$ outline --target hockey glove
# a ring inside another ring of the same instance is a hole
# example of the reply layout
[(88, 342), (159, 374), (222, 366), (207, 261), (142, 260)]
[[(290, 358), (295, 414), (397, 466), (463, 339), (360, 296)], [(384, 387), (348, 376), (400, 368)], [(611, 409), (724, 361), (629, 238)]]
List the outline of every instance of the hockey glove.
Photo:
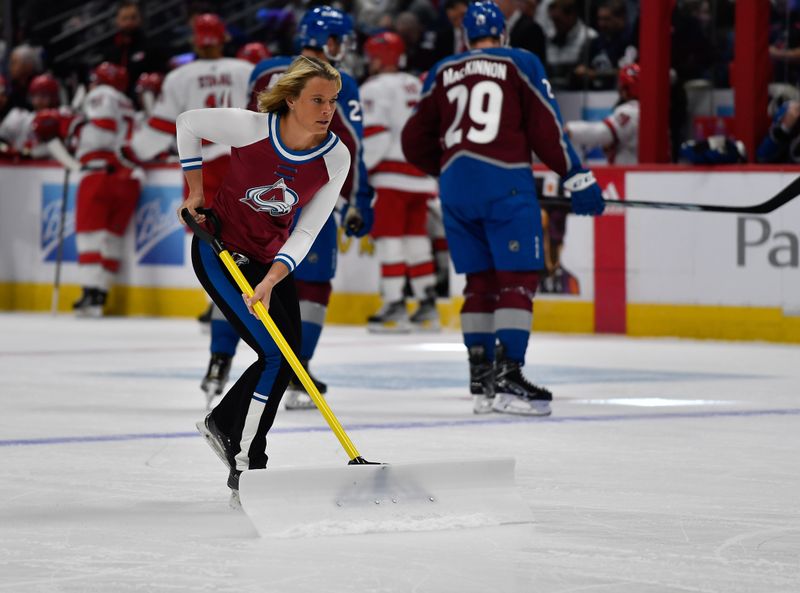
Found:
[(605, 208), (605, 203), (602, 192), (591, 171), (583, 169), (579, 169), (564, 180), (563, 187), (571, 193), (571, 199), (572, 209), (575, 214), (582, 215), (591, 215), (593, 216), (602, 214)]
[(347, 236), (363, 237), (369, 233), (373, 225), (374, 219), (374, 211), (369, 201), (365, 200), (359, 200), (360, 204), (358, 206), (347, 203), (343, 217), (343, 225)]

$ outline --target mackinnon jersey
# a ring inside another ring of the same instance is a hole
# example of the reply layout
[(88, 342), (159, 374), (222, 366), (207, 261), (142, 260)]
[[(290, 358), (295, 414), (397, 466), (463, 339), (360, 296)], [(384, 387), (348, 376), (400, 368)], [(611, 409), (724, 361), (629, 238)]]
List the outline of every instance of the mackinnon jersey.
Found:
[(407, 161), (403, 153), (401, 143), (401, 132), (420, 96), (422, 84), (419, 78), (404, 72), (392, 72), (375, 75), (362, 84), (360, 91), (364, 114), (364, 161), (370, 176), (370, 183), (377, 188), (389, 188), (408, 192), (434, 194), (439, 190), (436, 181)]
[(533, 152), (549, 167), (562, 176), (581, 164), (564, 131), (560, 114), (542, 65), (538, 58), (527, 50), (501, 47), (469, 51), (440, 60), (431, 70), (424, 83), (421, 99), (403, 131), (403, 150), (408, 160), (430, 175), (439, 176), (442, 199), (488, 199), (512, 193), (535, 193), (531, 168)]
[[(253, 66), (250, 62), (234, 58), (220, 58), (218, 59), (199, 59), (179, 67), (167, 75), (162, 86), (162, 91), (146, 124), (135, 134), (131, 146), (136, 157), (144, 162), (169, 149), (175, 136), (175, 121), (182, 112), (193, 109), (220, 107), (245, 108), (247, 100), (247, 85)], [(205, 144), (203, 148), (203, 155), (206, 160), (211, 160), (228, 153), (228, 147)]]
[[(362, 111), (357, 84), (353, 78), (340, 70), (342, 85), (337, 101), (337, 107), (330, 125), (330, 130), (339, 137), (351, 154), (350, 172), (342, 190), (342, 197), (353, 203), (358, 199), (371, 199), (372, 191), (368, 184), (366, 167), (364, 165), (362, 143), (363, 136)], [(250, 78), (248, 94), (249, 99), (248, 108), (257, 112), (257, 96), (262, 91), (272, 87), (295, 59), (295, 57), (279, 56), (260, 61), (254, 69)]]
[[(257, 113), (242, 109), (221, 108), (193, 110), (182, 113), (177, 119), (177, 144), (183, 170), (193, 170), (202, 166), (201, 138), (232, 147), (230, 167), (214, 200), (214, 209), (222, 223), (221, 238), (228, 248), (262, 262), (281, 261), (292, 271), (304, 258), (320, 230), (331, 214), (350, 166), (349, 152), (331, 131), (321, 144), (307, 151), (293, 151), (283, 145), (280, 135), (280, 117), (273, 113)], [(296, 212), (303, 207), (294, 229), (290, 231)]]

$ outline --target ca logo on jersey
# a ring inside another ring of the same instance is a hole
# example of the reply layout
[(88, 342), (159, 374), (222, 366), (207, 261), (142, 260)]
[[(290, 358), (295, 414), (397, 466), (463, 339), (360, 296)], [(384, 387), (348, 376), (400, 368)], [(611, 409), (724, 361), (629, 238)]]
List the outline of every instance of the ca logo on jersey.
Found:
[(265, 212), (273, 216), (282, 216), (289, 213), (299, 200), (298, 194), (287, 186), (283, 178), (280, 178), (277, 182), (268, 186), (263, 186), (251, 188), (246, 191), (245, 196), (239, 200), (246, 204), (257, 212)]

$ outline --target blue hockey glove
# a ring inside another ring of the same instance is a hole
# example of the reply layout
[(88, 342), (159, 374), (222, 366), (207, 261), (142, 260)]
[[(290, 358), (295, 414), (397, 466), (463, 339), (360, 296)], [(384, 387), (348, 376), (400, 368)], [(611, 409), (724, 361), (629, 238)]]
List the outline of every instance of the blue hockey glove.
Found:
[(605, 208), (605, 203), (602, 192), (591, 171), (583, 169), (579, 169), (564, 180), (563, 187), (571, 193), (571, 197), (572, 209), (575, 214), (582, 215), (591, 215), (593, 216), (602, 214)]
[(373, 225), (374, 219), (374, 211), (370, 200), (357, 200), (358, 205), (348, 204), (346, 205), (343, 217), (343, 225), (347, 236), (363, 237), (369, 233)]

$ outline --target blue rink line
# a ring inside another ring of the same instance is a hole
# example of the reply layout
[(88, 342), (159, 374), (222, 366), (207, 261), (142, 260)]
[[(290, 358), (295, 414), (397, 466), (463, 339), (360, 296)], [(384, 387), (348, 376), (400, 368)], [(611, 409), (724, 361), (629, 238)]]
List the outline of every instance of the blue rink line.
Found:
[[(501, 417), (476, 420), (462, 420), (419, 422), (404, 422), (381, 424), (356, 424), (344, 426), (348, 431), (377, 430), (397, 430), (446, 428), (481, 425), (496, 425), (530, 423), (573, 423), (616, 422), (650, 420), (664, 420), (767, 416), (800, 416), (800, 408), (750, 410), (732, 411), (708, 411), (586, 416), (511, 417)], [(187, 432), (126, 434), (0, 440), (0, 447), (47, 445), (63, 444), (187, 438), (200, 437), (199, 432)], [(331, 429), (325, 425), (315, 427), (273, 428), (269, 434), (289, 434), (327, 432)]]

